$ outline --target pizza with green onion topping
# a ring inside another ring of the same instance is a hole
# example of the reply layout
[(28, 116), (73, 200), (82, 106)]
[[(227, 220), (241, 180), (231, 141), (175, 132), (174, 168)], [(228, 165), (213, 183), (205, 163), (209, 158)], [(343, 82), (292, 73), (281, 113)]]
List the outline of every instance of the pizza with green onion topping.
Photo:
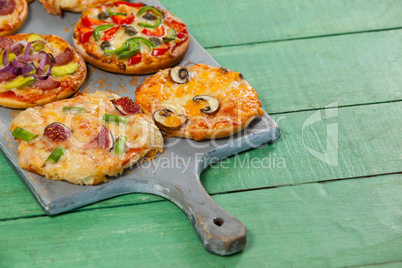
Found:
[(101, 69), (112, 72), (127, 74), (142, 74), (153, 73), (178, 63), (184, 56), (188, 49), (190, 40), (187, 26), (177, 17), (168, 11), (152, 6), (147, 6), (142, 3), (132, 3), (119, 1), (97, 7), (88, 9), (84, 11), (74, 30), (73, 41), (74, 46), (87, 62)]
[(45, 105), (27, 109), (19, 114), (12, 122), (10, 128), (13, 136), (18, 143), (18, 162), (21, 167), (44, 176), (48, 179), (55, 180), (65, 180), (75, 184), (92, 185), (107, 181), (107, 176), (116, 176), (122, 173), (124, 169), (133, 165), (144, 157), (152, 158), (163, 149), (163, 137), (150, 116), (141, 113), (140, 107), (127, 97), (120, 97), (116, 95), (102, 92), (98, 92), (94, 94), (80, 93), (75, 97), (50, 103)]

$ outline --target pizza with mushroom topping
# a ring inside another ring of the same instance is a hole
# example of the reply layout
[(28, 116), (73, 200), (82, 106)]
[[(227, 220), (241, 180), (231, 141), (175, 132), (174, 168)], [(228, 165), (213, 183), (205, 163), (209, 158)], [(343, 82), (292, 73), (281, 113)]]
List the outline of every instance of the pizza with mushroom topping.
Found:
[(80, 93), (76, 97), (50, 103), (41, 107), (29, 108), (21, 113), (12, 121), (10, 129), (18, 144), (18, 160), (21, 167), (44, 176), (48, 179), (57, 180), (65, 180), (75, 184), (92, 185), (107, 181), (107, 176), (118, 176), (125, 169), (133, 165), (145, 156), (151, 158), (163, 149), (163, 139), (161, 133), (154, 123), (151, 117), (140, 112), (140, 107), (127, 97), (120, 98), (119, 96), (102, 92), (98, 92), (94, 94)]
[(7, 107), (18, 108), (25, 108), (37, 105), (41, 105), (68, 97), (77, 91), (85, 79), (87, 71), (85, 62), (79, 54), (63, 39), (57, 36), (51, 35), (25, 34), (19, 34), (0, 38), (0, 105)]
[(0, 37), (9, 35), (13, 34), (18, 31), (18, 29), (22, 26), (25, 21), (27, 17), (28, 11), (28, 6), (26, 0), (0, 0)]
[(120, 1), (89, 9), (84, 11), (74, 30), (73, 39), (74, 46), (87, 62), (101, 69), (112, 72), (127, 74), (143, 74), (152, 73), (171, 66), (179, 62), (184, 56), (189, 46), (190, 39), (187, 27), (180, 19), (168, 11), (152, 6), (147, 6), (142, 3), (128, 3)]
[(225, 137), (235, 133), (247, 126), (255, 117), (262, 116), (264, 112), (261, 108), (261, 104), (255, 91), (247, 81), (242, 74), (230, 70), (226, 68), (219, 68), (201, 64), (197, 64), (188, 68), (180, 66), (163, 70), (146, 79), (143, 84), (136, 89), (135, 96), (136, 101), (141, 107), (144, 112), (152, 116), (157, 126), (169, 134), (169, 136), (190, 138), (196, 140)]

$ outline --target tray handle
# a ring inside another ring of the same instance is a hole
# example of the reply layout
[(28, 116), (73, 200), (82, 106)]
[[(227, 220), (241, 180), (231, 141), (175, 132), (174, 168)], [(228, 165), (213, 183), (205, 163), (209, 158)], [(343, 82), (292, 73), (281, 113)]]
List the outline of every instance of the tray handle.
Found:
[(195, 230), (205, 249), (211, 253), (222, 256), (231, 255), (242, 251), (246, 244), (246, 228), (244, 224), (221, 207), (210, 197), (203, 187), (198, 177), (192, 179), (188, 178), (186, 184), (172, 186), (167, 194), (165, 191), (166, 197), (174, 203), (187, 215)]

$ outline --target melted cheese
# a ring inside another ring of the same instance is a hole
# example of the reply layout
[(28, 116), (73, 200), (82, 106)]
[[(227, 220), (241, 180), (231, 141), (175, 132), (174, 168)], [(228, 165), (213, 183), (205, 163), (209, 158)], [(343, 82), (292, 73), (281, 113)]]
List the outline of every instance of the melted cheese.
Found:
[(13, 12), (9, 14), (4, 16), (0, 16), (0, 33), (1, 35), (1, 31), (9, 31), (15, 28), (17, 24), (22, 20), (21, 16), (24, 12), (24, 8), (27, 8), (22, 1), (26, 1), (24, 0), (15, 0), (16, 6), (16, 7)]
[[(106, 180), (106, 175), (113, 176), (120, 174), (126, 168), (134, 164), (147, 153), (154, 150), (159, 151), (163, 149), (163, 138), (150, 117), (143, 114), (127, 116), (127, 125), (104, 122), (102, 118), (103, 114), (107, 113), (121, 116), (110, 101), (110, 97), (117, 98), (119, 97), (100, 93), (94, 95), (85, 94), (75, 98), (51, 103), (41, 108), (31, 108), (19, 114), (11, 123), (11, 130), (19, 126), (39, 136), (29, 142), (19, 140), (19, 166), (46, 176), (47, 179), (59, 180), (63, 179), (76, 184), (95, 184)], [(127, 138), (125, 154), (119, 155), (97, 146), (93, 142), (96, 138), (102, 125), (107, 126), (115, 139), (124, 134)], [(59, 122), (72, 129), (73, 133), (66, 141), (54, 142), (43, 135), (45, 127), (54, 122)], [(57, 163), (45, 162), (47, 158), (54, 149), (59, 146), (63, 146), (67, 150)], [(87, 113), (64, 113), (62, 109), (66, 106), (76, 106), (85, 107)]]
[[(156, 74), (146, 80), (136, 91), (136, 102), (146, 111), (150, 114), (163, 108), (171, 108), (187, 116), (188, 120), (186, 124), (178, 131), (173, 132), (174, 135), (184, 135), (190, 131), (197, 132), (192, 138), (196, 139), (205, 138), (208, 131), (221, 130), (229, 128), (238, 128), (245, 125), (248, 121), (256, 116), (261, 116), (263, 113), (257, 93), (246, 80), (241, 78), (239, 72), (227, 71), (223, 71), (219, 68), (198, 64), (188, 68), (189, 72), (189, 81), (184, 84), (177, 84), (170, 78), (169, 69), (160, 71)], [(220, 108), (215, 114), (205, 114), (200, 110), (208, 104), (204, 101), (199, 101), (195, 102), (193, 98), (198, 95), (207, 95), (219, 99), (221, 104)]]

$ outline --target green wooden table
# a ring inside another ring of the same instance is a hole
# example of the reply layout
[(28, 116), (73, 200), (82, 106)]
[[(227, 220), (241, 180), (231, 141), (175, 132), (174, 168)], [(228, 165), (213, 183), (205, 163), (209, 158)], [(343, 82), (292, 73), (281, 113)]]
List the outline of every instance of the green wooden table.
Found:
[(213, 256), (204, 250), (187, 218), (176, 206), (161, 198), (143, 194), (126, 195), (101, 202), (60, 216), (47, 217), (4, 158), (0, 156), (0, 267), (65, 267), (86, 266), (109, 267), (129, 266), (140, 267), (172, 266), (176, 267), (199, 266), (230, 267), (234, 266), (311, 267), (367, 266), (376, 265), (395, 267), (402, 267), (402, 132), (401, 125), (402, 103), (402, 0), (221, 0), (161, 0), (162, 3), (186, 22), (192, 34), (221, 65), (243, 73), (259, 94), (264, 109), (273, 116), (280, 126), (282, 135), (276, 143), (234, 156), (210, 167), (202, 173), (202, 181), (206, 189), (218, 203), (246, 224), (248, 231), (248, 243), (242, 254), (226, 257)]

